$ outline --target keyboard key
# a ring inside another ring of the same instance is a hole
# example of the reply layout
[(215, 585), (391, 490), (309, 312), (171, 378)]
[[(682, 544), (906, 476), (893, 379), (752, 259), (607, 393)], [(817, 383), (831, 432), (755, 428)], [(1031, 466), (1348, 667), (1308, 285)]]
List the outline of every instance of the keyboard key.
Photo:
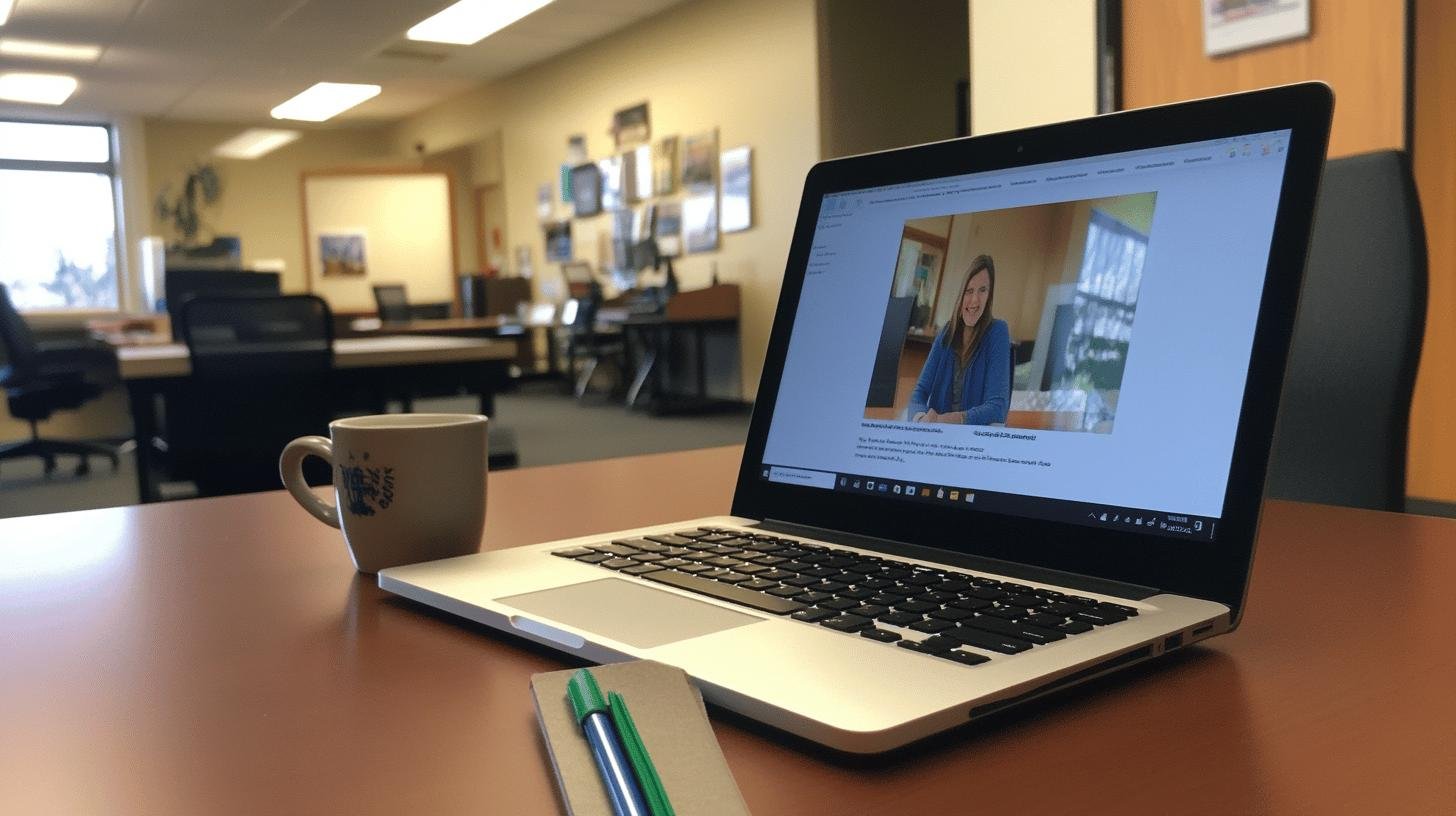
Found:
[(742, 563), (746, 563), (738, 559), (726, 556), (718, 556), (701, 562), (716, 567), (735, 568)]
[(837, 593), (841, 597), (850, 598), (856, 600), (865, 600), (871, 597), (875, 594), (872, 590), (860, 587), (843, 590)]
[(1008, 593), (996, 588), (982, 588), (973, 590), (968, 593), (971, 597), (983, 600), (994, 601), (1008, 597)]
[(695, 538), (673, 535), (658, 534), (644, 537), (648, 541), (655, 542), (663, 545), (678, 546), (685, 546), (694, 542)]
[(850, 609), (850, 613), (877, 619), (882, 615), (887, 614), (890, 610), (886, 607), (877, 605), (863, 604)]
[(928, 616), (936, 619), (954, 622), (972, 617), (975, 613), (970, 611), (949, 607), (944, 609), (939, 609), (929, 612)]
[(923, 620), (910, 624), (908, 628), (917, 631), (928, 633), (939, 633), (954, 628), (954, 624), (945, 621), (933, 620)]
[(828, 578), (840, 575), (840, 570), (835, 568), (831, 568), (824, 566), (817, 566), (801, 571), (801, 574), (821, 578)]
[(989, 657), (975, 653), (965, 651), (958, 649), (940, 653), (938, 656), (971, 666), (979, 665), (990, 661)]
[(807, 588), (811, 585), (819, 583), (819, 579), (808, 576), (794, 576), (796, 577), (786, 579), (782, 582), (788, 585)]
[(869, 603), (889, 607), (901, 602), (904, 599), (900, 597), (883, 593), (879, 593), (871, 596), (865, 600)]
[(931, 572), (919, 572), (900, 579), (902, 583), (909, 585), (923, 587), (938, 582), (942, 579), (938, 574)]
[(904, 601), (894, 605), (894, 608), (898, 611), (920, 613), (924, 613), (939, 609), (938, 605), (922, 601)]
[(638, 564), (640, 565), (625, 568), (620, 571), (625, 574), (640, 575), (661, 570), (662, 568), (654, 564)]
[(666, 560), (666, 557), (657, 553), (643, 552), (629, 556), (630, 559), (641, 563), (648, 563), (658, 561)]
[(1018, 607), (1009, 607), (1002, 606), (981, 610), (979, 613), (1009, 621), (1019, 620), (1027, 616), (1027, 611)]
[(757, 564), (740, 561), (733, 569), (741, 573), (749, 575), (754, 575), (768, 571), (769, 567), (764, 566)]
[(789, 572), (779, 569), (775, 569), (759, 574), (759, 577), (769, 580), (776, 581), (781, 581), (788, 578), (794, 577), (794, 573)]
[(1015, 654), (1032, 649), (1034, 645), (1024, 640), (962, 625), (946, 635), (965, 645), (1005, 654)]
[(844, 567), (847, 571), (867, 575), (878, 573), (882, 568), (882, 563), (875, 561), (861, 561)]
[(1052, 614), (1041, 613), (1031, 615), (1026, 618), (1026, 622), (1035, 625), (1050, 628), (1054, 628), (1059, 626), (1066, 621), (1063, 616)]
[(933, 603), (940, 605), (958, 599), (958, 595), (952, 593), (937, 591), (928, 591), (915, 596), (914, 599)]
[(590, 548), (597, 551), (608, 553), (615, 556), (624, 557), (640, 552), (637, 548), (632, 547), (621, 544), (613, 543), (612, 544), (594, 545)]
[(675, 532), (674, 535), (684, 538), (697, 539), (707, 534), (700, 530), (685, 530)]
[(873, 623), (870, 619), (854, 615), (842, 614), (836, 617), (821, 621), (820, 625), (840, 632), (855, 632), (868, 627)]
[(590, 554), (595, 551), (583, 547), (575, 548), (553, 551), (551, 554), (555, 556), (574, 559)]
[(736, 537), (736, 536), (724, 534), (719, 532), (712, 532), (705, 530), (707, 534), (698, 537), (698, 541), (704, 543), (715, 544), (721, 542), (727, 541)]
[(1022, 594), (1018, 595), (1013, 595), (1006, 599), (1005, 603), (1013, 606), (1026, 607), (1033, 607), (1041, 605), (1043, 600), (1033, 595)]
[(894, 581), (880, 577), (871, 577), (862, 579), (857, 584), (858, 586), (877, 591), (894, 586)]
[(790, 617), (796, 620), (814, 623), (837, 616), (839, 612), (834, 610), (812, 607), (793, 613)]
[(581, 556), (575, 559), (582, 562), (592, 564), (597, 564), (615, 557), (608, 553), (593, 552), (587, 555)]
[(781, 615), (798, 611), (805, 606), (793, 601), (727, 584), (669, 570), (660, 570), (643, 576), (645, 580), (657, 582), (739, 604), (763, 611)]
[(1124, 605), (1108, 602), (1104, 602), (1097, 605), (1096, 609), (1104, 610), (1110, 613), (1119, 613), (1127, 617), (1133, 617), (1139, 615), (1138, 610), (1132, 607)]
[(741, 549), (720, 544), (703, 551), (717, 555), (737, 555), (743, 552)]
[(667, 568), (677, 568), (689, 564), (690, 562), (680, 558), (667, 558), (656, 562), (660, 567)]
[(689, 562), (674, 568), (678, 571), (691, 574), (694, 573), (699, 573), (712, 570), (713, 568), (703, 564)]
[(800, 594), (796, 595), (796, 599), (803, 603), (810, 604), (818, 604), (824, 601), (831, 600), (834, 596), (830, 593), (814, 591), (801, 591)]
[[(667, 549), (667, 545), (643, 538), (642, 539), (620, 540), (612, 542), (615, 544), (632, 547), (643, 552), (661, 552)], [(682, 543), (692, 543), (690, 539), (682, 539)]]
[(901, 626), (907, 626), (914, 623), (923, 620), (923, 615), (915, 613), (903, 612), (891, 612), (877, 616), (877, 620), (888, 625)]
[(899, 634), (888, 630), (877, 628), (866, 628), (859, 631), (860, 636), (865, 637), (880, 642), (895, 642), (901, 640), (902, 636)]
[(812, 586), (813, 590), (834, 593), (847, 589), (848, 585), (842, 582), (836, 581), (822, 581)]
[(639, 563), (628, 558), (614, 558), (601, 562), (601, 565), (610, 569), (618, 570), (637, 565)]
[(1084, 609), (1071, 615), (1072, 619), (1100, 626), (1126, 621), (1126, 616), (1094, 607)]
[(759, 555), (752, 558), (746, 559), (755, 563), (770, 567), (774, 567), (786, 563), (788, 559), (775, 555)]
[[(853, 600), (840, 598), (831, 598), (831, 599), (817, 602), (819, 606), (838, 611), (843, 611), (852, 609), (858, 606), (857, 602)], [(862, 616), (865, 617), (875, 617), (872, 615)]]
[(898, 645), (911, 650), (927, 654), (938, 655), (946, 653), (952, 650), (960, 644), (950, 639), (937, 636), (933, 636), (917, 642), (905, 640), (898, 641)]
[(943, 581), (931, 588), (939, 591), (948, 592), (959, 593), (970, 589), (971, 584), (967, 581), (951, 579)]
[(780, 586), (776, 588), (762, 590), (766, 594), (782, 598), (791, 598), (795, 596), (803, 594), (803, 589), (796, 587)]
[(727, 583), (741, 583), (750, 580), (750, 576), (733, 571), (731, 571), (725, 574), (714, 576), (715, 580)]
[(982, 615), (963, 621), (963, 625), (1017, 638), (1039, 645), (1045, 644), (1064, 639), (1066, 635), (1059, 631), (1025, 623), (1013, 623)]
[(987, 608), (992, 607), (992, 602), (975, 598), (961, 598), (956, 600), (948, 602), (947, 606), (963, 610), (976, 611)]
[(758, 578), (754, 578), (737, 585), (741, 587), (758, 591), (764, 590), (773, 587), (778, 586), (777, 582)]
[(1053, 628), (1066, 633), (1074, 635), (1084, 633), (1093, 629), (1093, 625), (1080, 621), (1070, 621)]

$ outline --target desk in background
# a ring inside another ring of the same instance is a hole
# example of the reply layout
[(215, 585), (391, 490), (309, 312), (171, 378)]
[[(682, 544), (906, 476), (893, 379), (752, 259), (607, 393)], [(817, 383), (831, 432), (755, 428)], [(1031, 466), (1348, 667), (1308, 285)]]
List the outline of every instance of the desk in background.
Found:
[[(744, 407), (741, 400), (710, 397), (707, 379), (709, 367), (707, 348), (709, 334), (730, 336), (737, 350), (741, 293), (736, 284), (720, 284), (701, 289), (678, 292), (668, 300), (661, 315), (628, 317), (620, 322), (629, 355), (636, 357), (635, 375), (626, 395), (627, 407), (635, 407), (646, 390), (649, 404), (654, 412), (696, 412)], [(673, 391), (667, 371), (669, 360), (679, 362), (689, 358), (694, 388), (689, 394)], [(691, 352), (681, 347), (684, 337), (690, 340)]]
[[(451, 393), (462, 389), (479, 397), (481, 414), (493, 414), (493, 395), (506, 380), (506, 364), (516, 353), (510, 344), (471, 338), (385, 336), (381, 337), (341, 339), (334, 342), (334, 387), (342, 393), (376, 394), (380, 399), (401, 390)], [(186, 399), (190, 389), (190, 364), (185, 344), (151, 344), (118, 347), (121, 378), (127, 389), (137, 442), (136, 470), (139, 496), (144, 503), (154, 500), (154, 453), (152, 441), (158, 432), (157, 398)]]
[(384, 322), (373, 316), (341, 315), (336, 318), (335, 336), (339, 338), (375, 337), (392, 335), (496, 338), (513, 342), (516, 348), (515, 363), (525, 372), (538, 372), (535, 337), (544, 331), (547, 354), (545, 376), (555, 376), (559, 371), (558, 353), (554, 330), (556, 324), (554, 307), (548, 317), (538, 316), (522, 321), (514, 315), (479, 317), (418, 319), (401, 322)]
[[(313, 520), (284, 492), (0, 520), (0, 710), (7, 732), (0, 744), (0, 813), (303, 813), (558, 814), (561, 806), (528, 691), (529, 675), (576, 665), (555, 653), (393, 597), (353, 572), (338, 532)], [(756, 814), (1047, 813), (1187, 813), (1450, 814), (1456, 801), (1456, 643), (1446, 628), (1456, 617), (1456, 521), (1271, 501), (1263, 523), (1246, 618), (1239, 631), (885, 758), (851, 762), (715, 710), (714, 728), (750, 809)], [(492, 473), (485, 546), (499, 548), (723, 512), (729, 507), (741, 449), (723, 448)]]

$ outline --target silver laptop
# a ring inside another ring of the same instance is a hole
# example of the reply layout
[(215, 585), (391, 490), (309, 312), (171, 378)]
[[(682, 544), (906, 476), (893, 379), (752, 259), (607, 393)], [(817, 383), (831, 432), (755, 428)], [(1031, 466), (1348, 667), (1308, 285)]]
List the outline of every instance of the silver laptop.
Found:
[(733, 503), (725, 514), (384, 570), (378, 583), (391, 592), (588, 660), (654, 659), (686, 669), (712, 703), (836, 749), (860, 754), (888, 750), (1041, 695), (1230, 632), (1243, 610), (1269, 447), (1334, 100), (1322, 84), (1305, 84), (820, 163), (808, 175)]

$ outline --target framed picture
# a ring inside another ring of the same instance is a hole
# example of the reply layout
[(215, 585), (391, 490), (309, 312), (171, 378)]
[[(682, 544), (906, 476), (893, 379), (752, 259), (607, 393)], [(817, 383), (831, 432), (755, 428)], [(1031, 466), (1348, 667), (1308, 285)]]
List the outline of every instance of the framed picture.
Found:
[(601, 209), (605, 211), (614, 211), (619, 210), (626, 205), (623, 171), (623, 160), (621, 156), (611, 156), (598, 161), (597, 165), (600, 171), (601, 183)]
[(552, 186), (549, 182), (545, 182), (538, 185), (537, 198), (537, 213), (539, 221), (546, 221), (552, 218), (554, 206), (553, 205)]
[(626, 198), (628, 202), (637, 202), (651, 198), (654, 194), (654, 180), (652, 150), (651, 145), (643, 145), (623, 154), (624, 168), (623, 172), (626, 189)]
[(675, 193), (678, 182), (678, 136), (665, 137), (654, 144), (652, 151), (652, 162), (655, 194), (660, 196)]
[(647, 142), (650, 137), (648, 106), (646, 101), (628, 108), (614, 112), (611, 130), (617, 150), (625, 150)]
[(570, 174), (571, 195), (576, 217), (588, 217), (601, 212), (601, 203), (602, 179), (599, 167), (593, 163), (586, 163), (572, 168)]
[(361, 231), (320, 233), (318, 237), (323, 277), (360, 277), (368, 275), (365, 248), (365, 234)]
[(1203, 0), (1204, 51), (1206, 55), (1213, 56), (1308, 36), (1310, 32), (1310, 0)]
[(751, 147), (743, 146), (723, 151), (720, 160), (720, 175), (722, 182), (721, 231), (726, 233), (748, 230), (751, 225)]
[(682, 222), (685, 246), (688, 253), (696, 253), (712, 251), (718, 248), (718, 219), (716, 190), (710, 189), (689, 195), (682, 201)]
[(686, 137), (683, 148), (682, 165), (682, 184), (690, 192), (700, 192), (704, 188), (714, 188), (716, 184), (716, 173), (719, 159), (717, 131), (713, 130)]
[(587, 140), (585, 134), (575, 134), (568, 137), (566, 155), (566, 162), (572, 166), (584, 164), (588, 161)]
[(654, 212), (653, 235), (657, 242), (659, 254), (664, 257), (674, 258), (682, 255), (682, 207), (679, 201), (660, 201), (655, 206)]
[(573, 252), (571, 222), (567, 220), (547, 223), (544, 228), (545, 235), (546, 257), (549, 262), (564, 262), (572, 260)]

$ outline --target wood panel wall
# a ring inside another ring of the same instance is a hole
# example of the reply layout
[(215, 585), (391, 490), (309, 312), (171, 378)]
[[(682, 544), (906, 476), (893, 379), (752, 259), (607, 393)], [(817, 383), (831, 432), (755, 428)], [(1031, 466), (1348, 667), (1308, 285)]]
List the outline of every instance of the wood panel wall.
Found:
[(1430, 275), (1426, 339), (1411, 418), (1411, 445), (1408, 474), (1408, 492), (1411, 496), (1456, 503), (1456, 383), (1456, 5), (1447, 0), (1415, 0), (1415, 19), (1412, 158), (1426, 226)]
[(1326, 81), (1337, 96), (1329, 155), (1336, 156), (1404, 146), (1405, 96), (1405, 3), (1394, 0), (1312, 0), (1311, 37), (1210, 58), (1203, 51), (1201, 4), (1198, 0), (1123, 0), (1122, 90), (1124, 107), (1134, 108), (1312, 79)]

